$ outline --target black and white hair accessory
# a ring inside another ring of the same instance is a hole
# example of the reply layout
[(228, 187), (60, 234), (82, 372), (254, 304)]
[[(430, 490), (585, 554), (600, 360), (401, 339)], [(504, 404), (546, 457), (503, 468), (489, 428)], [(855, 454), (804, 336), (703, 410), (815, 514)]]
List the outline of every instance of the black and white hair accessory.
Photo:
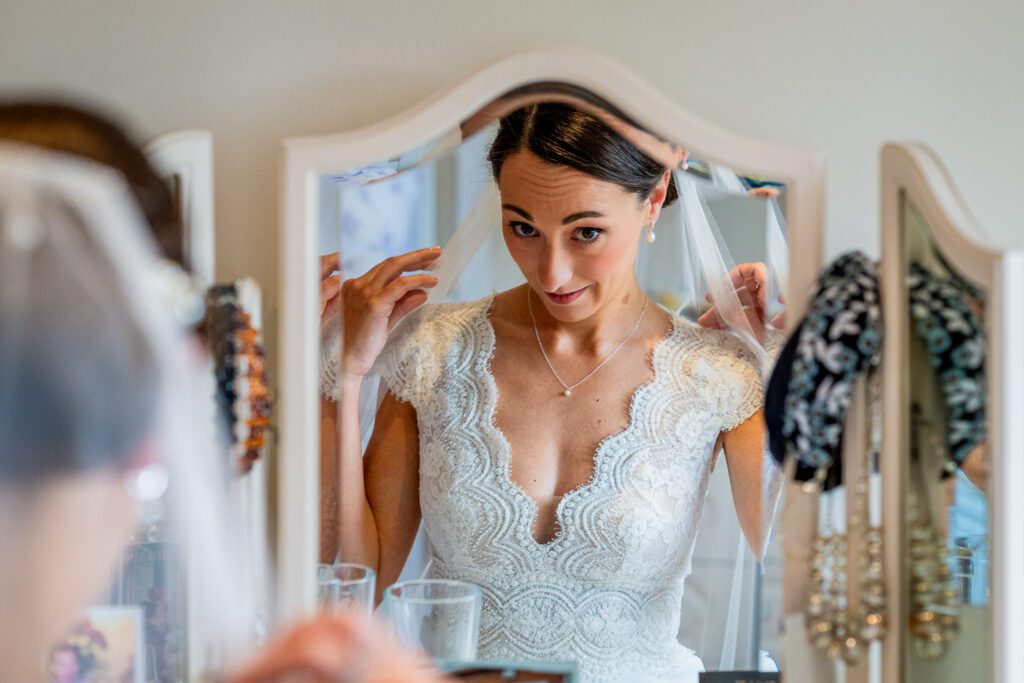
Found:
[(821, 277), (806, 316), (780, 356), (769, 385), (766, 405), (771, 451), (780, 464), (790, 452), (797, 460), (796, 479), (804, 481), (813, 480), (826, 489), (841, 483), (841, 445), (844, 420), (857, 378), (879, 364), (882, 339), (877, 264), (861, 252), (848, 252), (832, 263)]
[(946, 411), (946, 447), (951, 469), (962, 464), (967, 455), (984, 440), (986, 429), (986, 337), (983, 325), (970, 305), (969, 298), (975, 295), (976, 290), (963, 288), (959, 279), (940, 276), (917, 263), (912, 263), (907, 280), (913, 326), (925, 346), (930, 361), (940, 379)]

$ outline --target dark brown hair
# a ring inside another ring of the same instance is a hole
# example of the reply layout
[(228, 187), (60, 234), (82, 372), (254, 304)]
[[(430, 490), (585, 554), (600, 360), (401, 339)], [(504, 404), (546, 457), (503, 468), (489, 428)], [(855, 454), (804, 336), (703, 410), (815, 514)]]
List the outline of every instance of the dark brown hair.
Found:
[(106, 116), (75, 106), (53, 101), (26, 101), (0, 102), (0, 140), (9, 140), (83, 157), (116, 170), (123, 175), (163, 254), (179, 263), (183, 263), (182, 226), (176, 203), (169, 187), (151, 165), (140, 147), (122, 127)]
[[(502, 166), (509, 155), (521, 151), (529, 151), (548, 163), (563, 165), (581, 171), (601, 180), (613, 183), (636, 195), (642, 200), (649, 198), (667, 169), (614, 130), (606, 122), (587, 112), (561, 103), (539, 103), (522, 108), (501, 119), (498, 131), (489, 149), (488, 156), (495, 182), (499, 179)], [(678, 198), (674, 181), (670, 181), (664, 205), (668, 206)]]
[[(24, 256), (24, 266), (35, 284), (17, 296), (0, 296), (0, 372), (3, 376), (5, 406), (0, 406), (0, 483), (12, 481), (22, 484), (45, 481), (60, 474), (127, 466), (152, 427), (158, 388), (158, 363), (129, 306), (126, 290), (106, 256), (89, 236), (82, 216), (70, 205), (58, 199), (39, 204), (35, 218), (51, 232), (61, 234), (62, 240), (45, 239)], [(87, 112), (57, 104), (0, 104), (0, 141), (9, 140), (83, 157), (120, 171), (167, 256), (181, 261), (180, 230), (171, 193), (140, 150), (115, 124)], [(67, 268), (69, 255), (59, 245), (72, 245), (80, 264), (87, 264), (91, 277), (86, 288), (80, 268)], [(88, 290), (88, 296), (75, 296), (79, 290)]]

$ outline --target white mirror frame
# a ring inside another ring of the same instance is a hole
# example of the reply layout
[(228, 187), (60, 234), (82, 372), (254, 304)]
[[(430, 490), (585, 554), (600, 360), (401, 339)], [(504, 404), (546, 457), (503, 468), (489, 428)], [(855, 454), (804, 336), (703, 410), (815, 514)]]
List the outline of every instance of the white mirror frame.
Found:
[[(177, 176), (180, 180), (180, 211), (184, 241), (183, 250), (186, 262), (204, 287), (214, 282), (214, 249), (213, 156), (212, 133), (201, 130), (186, 130), (169, 133), (155, 139), (145, 147), (144, 152), (158, 174), (167, 179)], [(188, 648), (186, 652), (189, 680), (199, 680), (204, 674), (206, 662), (204, 656), (196, 654), (207, 652), (207, 643), (214, 641), (196, 619), (189, 618), (186, 629)], [(187, 576), (192, 577), (203, 569), (196, 558), (187, 558)], [(187, 614), (198, 613), (192, 603), (193, 597), (189, 594)], [(265, 511), (259, 519), (259, 525), (265, 535)], [(186, 584), (194, 583), (190, 577)]]
[(318, 196), (320, 174), (358, 167), (392, 157), (433, 140), (488, 103), (512, 89), (536, 82), (564, 82), (590, 90), (666, 139), (685, 141), (694, 156), (725, 165), (738, 171), (786, 182), (791, 271), (788, 296), (791, 321), (803, 315), (803, 302), (813, 283), (822, 260), (824, 196), (824, 154), (818, 149), (769, 143), (732, 134), (703, 120), (678, 105), (619, 64), (602, 55), (578, 48), (556, 48), (527, 51), (504, 58), (469, 75), (416, 107), (383, 122), (349, 133), (284, 140), (281, 186), (280, 247), (282, 256), (278, 414), (278, 537), (277, 541), (278, 619), (288, 619), (312, 611), (315, 605), (314, 567), (318, 558), (319, 495), (318, 270)]
[(920, 143), (886, 144), (881, 153), (882, 304), (886, 334), (883, 359), (882, 511), (890, 627), (883, 645), (882, 681), (904, 681), (907, 611), (905, 589), (907, 572), (904, 560), (906, 456), (909, 440), (906, 380), (902, 372), (887, 372), (884, 368), (899, 368), (905, 357), (909, 328), (905, 285), (905, 255), (900, 195), (905, 192), (923, 217), (938, 248), (953, 265), (988, 292), (987, 319), (989, 323), (988, 374), (989, 495), (992, 587), (992, 673), (994, 681), (1024, 681), (1024, 660), (1018, 648), (1024, 632), (1024, 536), (1016, 525), (1024, 522), (1024, 309), (1019, 302), (1024, 289), (1024, 251), (999, 251), (979, 243), (984, 232), (970, 212), (944, 166), (930, 149)]
[(145, 153), (158, 172), (165, 177), (179, 176), (181, 180), (181, 214), (185, 241), (184, 248), (186, 259), (195, 275), (207, 286), (213, 283), (215, 270), (214, 210), (213, 195), (213, 146), (212, 135), (209, 131), (197, 130), (187, 130), (166, 134), (152, 141), (145, 149)]

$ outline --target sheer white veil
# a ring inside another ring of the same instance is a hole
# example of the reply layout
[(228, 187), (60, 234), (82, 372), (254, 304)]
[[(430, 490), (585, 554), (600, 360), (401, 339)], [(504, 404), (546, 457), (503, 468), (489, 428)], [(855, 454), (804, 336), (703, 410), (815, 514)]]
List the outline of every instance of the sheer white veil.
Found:
[[(162, 666), (171, 670), (165, 674), (191, 680), (222, 663), (252, 638), (257, 590), (239, 561), (240, 525), (228, 503), (228, 461), (218, 443), (210, 362), (188, 326), (202, 315), (202, 297), (190, 289), (187, 275), (161, 259), (121, 175), (83, 160), (21, 146), (0, 144), (0, 466), (5, 491), (24, 500), (23, 513), (0, 519), (0, 564), (7, 563), (34, 541), (51, 578), (76, 572), (76, 559), (63, 547), (48, 548), (45, 538), (24, 538), (39, 520), (32, 501), (53, 482), (81, 482), (94, 473), (119, 475), (136, 506), (135, 532), (131, 538), (103, 537), (89, 540), (97, 554), (114, 547), (115, 574), (109, 584), (95, 586), (92, 603), (139, 607), (147, 644), (147, 676)], [(38, 596), (53, 588), (29, 573), (21, 578), (24, 594)], [(92, 509), (65, 509), (64, 514), (91, 515)]]
[[(744, 197), (763, 212), (763, 223), (750, 238), (760, 244), (768, 275), (768, 313), (779, 312), (778, 294), (786, 282), (787, 254), (782, 214), (774, 199), (751, 198), (742, 180), (730, 170), (713, 166), (714, 172), (706, 179), (678, 167), (673, 174), (680, 201), (664, 209), (655, 227), (656, 242), (641, 245), (636, 274), (651, 299), (692, 324), (712, 306), (731, 333), (742, 341), (765, 378), (770, 372), (772, 331), (752, 325), (733, 281), (734, 262), (711, 205), (724, 197)], [(709, 670), (757, 669), (760, 623), (758, 564), (741, 534), (727, 483), (724, 489), (713, 487), (701, 526), (700, 536), (693, 560), (693, 572), (687, 580), (681, 634), (683, 644), (695, 650)], [(434, 271), (440, 282), (428, 293), (428, 305), (479, 299), (525, 282), (503, 244), (500, 198), (496, 184), (489, 179), (464, 186), (463, 209), (452, 223), (438, 231), (443, 256)], [(781, 482), (765, 447), (765, 476), (762, 499), (767, 537)], [(377, 377), (364, 382), (362, 409), (364, 447), (381, 397), (376, 388)], [(463, 163), (486, 166), (480, 139), (468, 139), (465, 147), (473, 149)], [(427, 152), (418, 159), (442, 159), (444, 154)], [(488, 141), (493, 131), (486, 130), (478, 135)], [(718, 474), (725, 477), (724, 467), (718, 466)], [(353, 277), (361, 273), (343, 273), (343, 277)]]

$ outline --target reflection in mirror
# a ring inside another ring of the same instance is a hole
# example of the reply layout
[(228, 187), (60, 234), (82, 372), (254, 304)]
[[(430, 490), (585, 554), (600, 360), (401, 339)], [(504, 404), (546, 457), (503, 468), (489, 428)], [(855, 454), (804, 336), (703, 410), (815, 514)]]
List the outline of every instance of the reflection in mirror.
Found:
[(779, 476), (766, 459), (761, 377), (767, 372), (781, 319), (786, 257), (783, 183), (738, 174), (711, 161), (687, 158), (685, 144), (666, 144), (580, 89), (532, 87), (501, 98), (423, 148), (358, 169), (341, 169), (320, 179), (322, 361), (321, 560), (364, 563), (378, 572), (378, 594), (397, 580), (427, 578), (470, 582), (483, 590), (478, 660), (575, 664), (582, 681), (696, 681), (699, 670), (778, 670), (782, 559), (768, 533), (778, 497)]
[(907, 481), (907, 519), (909, 594), (908, 680), (950, 681), (959, 680), (990, 680), (991, 623), (988, 562), (989, 554), (986, 436), (986, 292), (959, 273), (935, 245), (927, 223), (908, 197), (902, 196), (902, 212), (907, 259), (905, 264), (910, 316), (909, 371), (910, 457)]

